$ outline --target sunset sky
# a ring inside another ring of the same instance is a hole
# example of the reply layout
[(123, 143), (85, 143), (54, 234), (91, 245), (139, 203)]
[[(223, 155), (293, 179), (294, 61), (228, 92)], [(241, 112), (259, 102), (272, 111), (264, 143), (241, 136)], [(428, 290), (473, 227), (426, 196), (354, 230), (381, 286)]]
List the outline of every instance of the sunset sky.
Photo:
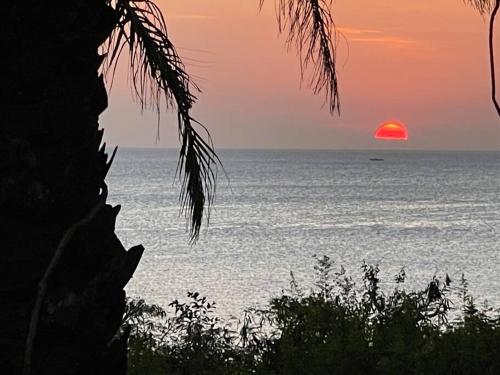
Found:
[[(283, 36), (278, 35), (273, 0), (266, 0), (262, 13), (258, 13), (258, 0), (157, 0), (167, 19), (170, 36), (202, 91), (193, 114), (210, 129), (217, 148), (369, 149), (376, 148), (390, 148), (448, 150), (500, 149), (500, 122), (491, 103), (487, 51), (487, 21), (459, 0), (425, 0), (414, 2), (395, 0), (337, 0), (333, 6), (335, 22), (340, 32), (338, 54), (338, 73), (340, 84), (341, 116), (332, 116), (323, 105), (323, 96), (315, 96), (305, 85), (300, 86), (298, 59), (294, 51), (286, 52)], [(177, 128), (173, 115), (163, 116), (160, 128), (160, 141), (156, 143), (156, 120), (154, 114), (145, 112), (141, 115), (139, 107), (132, 101), (127, 82), (127, 66), (123, 63), (110, 96), (110, 107), (101, 117), (101, 124), (106, 130), (106, 140), (111, 145), (147, 147), (178, 147)], [(373, 133), (377, 127), (387, 119), (405, 123), (410, 139), (406, 142), (374, 140)]]

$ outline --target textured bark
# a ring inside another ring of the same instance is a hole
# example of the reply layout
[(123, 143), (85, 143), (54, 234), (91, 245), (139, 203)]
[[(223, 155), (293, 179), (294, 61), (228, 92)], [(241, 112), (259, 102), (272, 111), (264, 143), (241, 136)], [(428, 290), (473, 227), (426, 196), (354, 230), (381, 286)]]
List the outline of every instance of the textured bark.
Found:
[[(105, 176), (109, 167), (98, 124), (98, 116), (107, 106), (107, 96), (102, 77), (97, 74), (102, 59), (96, 49), (106, 39), (114, 25), (113, 13), (103, 0), (39, 0), (6, 2), (2, 7), (3, 20), (0, 26), (0, 47), (4, 54), (0, 62), (0, 374), (21, 374), (23, 370), (26, 341), (39, 283), (61, 239), (70, 227), (87, 215), (98, 203)], [(117, 337), (125, 302), (124, 286), (132, 276), (143, 250), (140, 246), (126, 251), (114, 233), (116, 217), (120, 208), (104, 205), (90, 222), (76, 230), (48, 282), (34, 338), (31, 374), (126, 374), (126, 336)]]

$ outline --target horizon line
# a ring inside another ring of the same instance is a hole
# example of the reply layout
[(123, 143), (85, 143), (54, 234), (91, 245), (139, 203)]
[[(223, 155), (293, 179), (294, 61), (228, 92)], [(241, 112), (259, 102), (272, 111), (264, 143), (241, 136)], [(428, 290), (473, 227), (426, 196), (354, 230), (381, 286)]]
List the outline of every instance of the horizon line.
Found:
[[(424, 152), (500, 152), (500, 149), (431, 149), (409, 148), (404, 149), (400, 148), (391, 149), (385, 148), (367, 148), (363, 149), (359, 148), (287, 148), (279, 147), (275, 148), (255, 147), (254, 148), (248, 147), (216, 147), (215, 151), (361, 151), (365, 152), (378, 151), (394, 151), (411, 152), (415, 151)], [(117, 145), (118, 149), (134, 149), (155, 150), (153, 149), (162, 150), (174, 150), (179, 151), (179, 148), (175, 147), (161, 146), (121, 146)]]

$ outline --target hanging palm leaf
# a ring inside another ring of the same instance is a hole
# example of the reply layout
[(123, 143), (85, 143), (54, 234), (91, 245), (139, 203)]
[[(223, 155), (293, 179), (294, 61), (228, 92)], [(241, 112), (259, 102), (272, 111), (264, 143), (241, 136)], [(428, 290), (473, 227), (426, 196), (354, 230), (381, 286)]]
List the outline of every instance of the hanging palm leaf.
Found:
[[(113, 75), (119, 58), (125, 46), (128, 46), (133, 91), (143, 108), (150, 107), (156, 110), (159, 117), (161, 98), (165, 99), (167, 106), (175, 108), (178, 114), (179, 137), (181, 142), (181, 148), (177, 171), (182, 183), (182, 189), (180, 197), (182, 210), (189, 219), (189, 229), (192, 242), (197, 240), (204, 215), (209, 218), (210, 208), (214, 198), (217, 168), (221, 163), (214, 151), (210, 136), (205, 127), (191, 117), (190, 112), (196, 98), (192, 91), (200, 91), (186, 71), (183, 63), (168, 36), (166, 23), (160, 9), (150, 0), (115, 0), (110, 2), (116, 12), (117, 28), (107, 44), (107, 57), (106, 70)], [(315, 94), (324, 92), (331, 112), (339, 111), (339, 97), (335, 63), (335, 50), (332, 36), (334, 25), (331, 13), (331, 0), (278, 0), (278, 19), (280, 31), (288, 30), (287, 46), (296, 48), (301, 58), (302, 79), (309, 65), (314, 65), (310, 84)], [(195, 125), (207, 132), (207, 141), (195, 130)], [(260, 0), (261, 7), (264, 0)]]
[(482, 15), (489, 14), (490, 12), (493, 8), (495, 4), (496, 0), (464, 0), (465, 2), (466, 3), (470, 5), (479, 11)]
[(159, 115), (161, 98), (165, 98), (166, 106), (176, 108), (178, 115), (179, 136), (181, 143), (180, 155), (177, 170), (182, 183), (180, 199), (182, 209), (189, 218), (189, 229), (192, 242), (197, 240), (206, 208), (206, 217), (209, 218), (210, 208), (214, 197), (217, 167), (220, 161), (215, 153), (208, 131), (208, 141), (204, 141), (193, 125), (197, 125), (206, 130), (201, 124), (192, 118), (190, 111), (196, 99), (192, 92), (199, 90), (185, 70), (185, 66), (168, 36), (166, 23), (160, 10), (151, 0), (117, 0), (114, 5), (118, 20), (116, 29), (107, 46), (108, 53), (107, 66), (108, 71), (114, 72), (120, 55), (127, 44), (129, 51), (130, 73), (133, 91), (143, 108), (152, 107)]
[[(336, 69), (335, 27), (331, 11), (332, 5), (332, 0), (276, 0), (278, 24), (280, 33), (287, 32), (286, 44), (289, 49), (294, 48), (300, 56), (301, 76), (303, 80), (307, 68), (312, 64), (312, 72), (309, 84), (315, 94), (324, 93), (330, 112), (340, 112), (339, 91)], [(261, 8), (265, 0), (260, 0)]]

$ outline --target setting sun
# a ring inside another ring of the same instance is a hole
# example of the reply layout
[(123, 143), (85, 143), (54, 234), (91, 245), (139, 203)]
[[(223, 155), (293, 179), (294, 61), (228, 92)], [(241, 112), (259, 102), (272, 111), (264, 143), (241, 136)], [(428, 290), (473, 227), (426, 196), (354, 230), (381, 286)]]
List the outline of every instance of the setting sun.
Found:
[(394, 122), (385, 122), (377, 128), (374, 135), (376, 139), (389, 140), (408, 140), (408, 133), (406, 128), (403, 124)]

